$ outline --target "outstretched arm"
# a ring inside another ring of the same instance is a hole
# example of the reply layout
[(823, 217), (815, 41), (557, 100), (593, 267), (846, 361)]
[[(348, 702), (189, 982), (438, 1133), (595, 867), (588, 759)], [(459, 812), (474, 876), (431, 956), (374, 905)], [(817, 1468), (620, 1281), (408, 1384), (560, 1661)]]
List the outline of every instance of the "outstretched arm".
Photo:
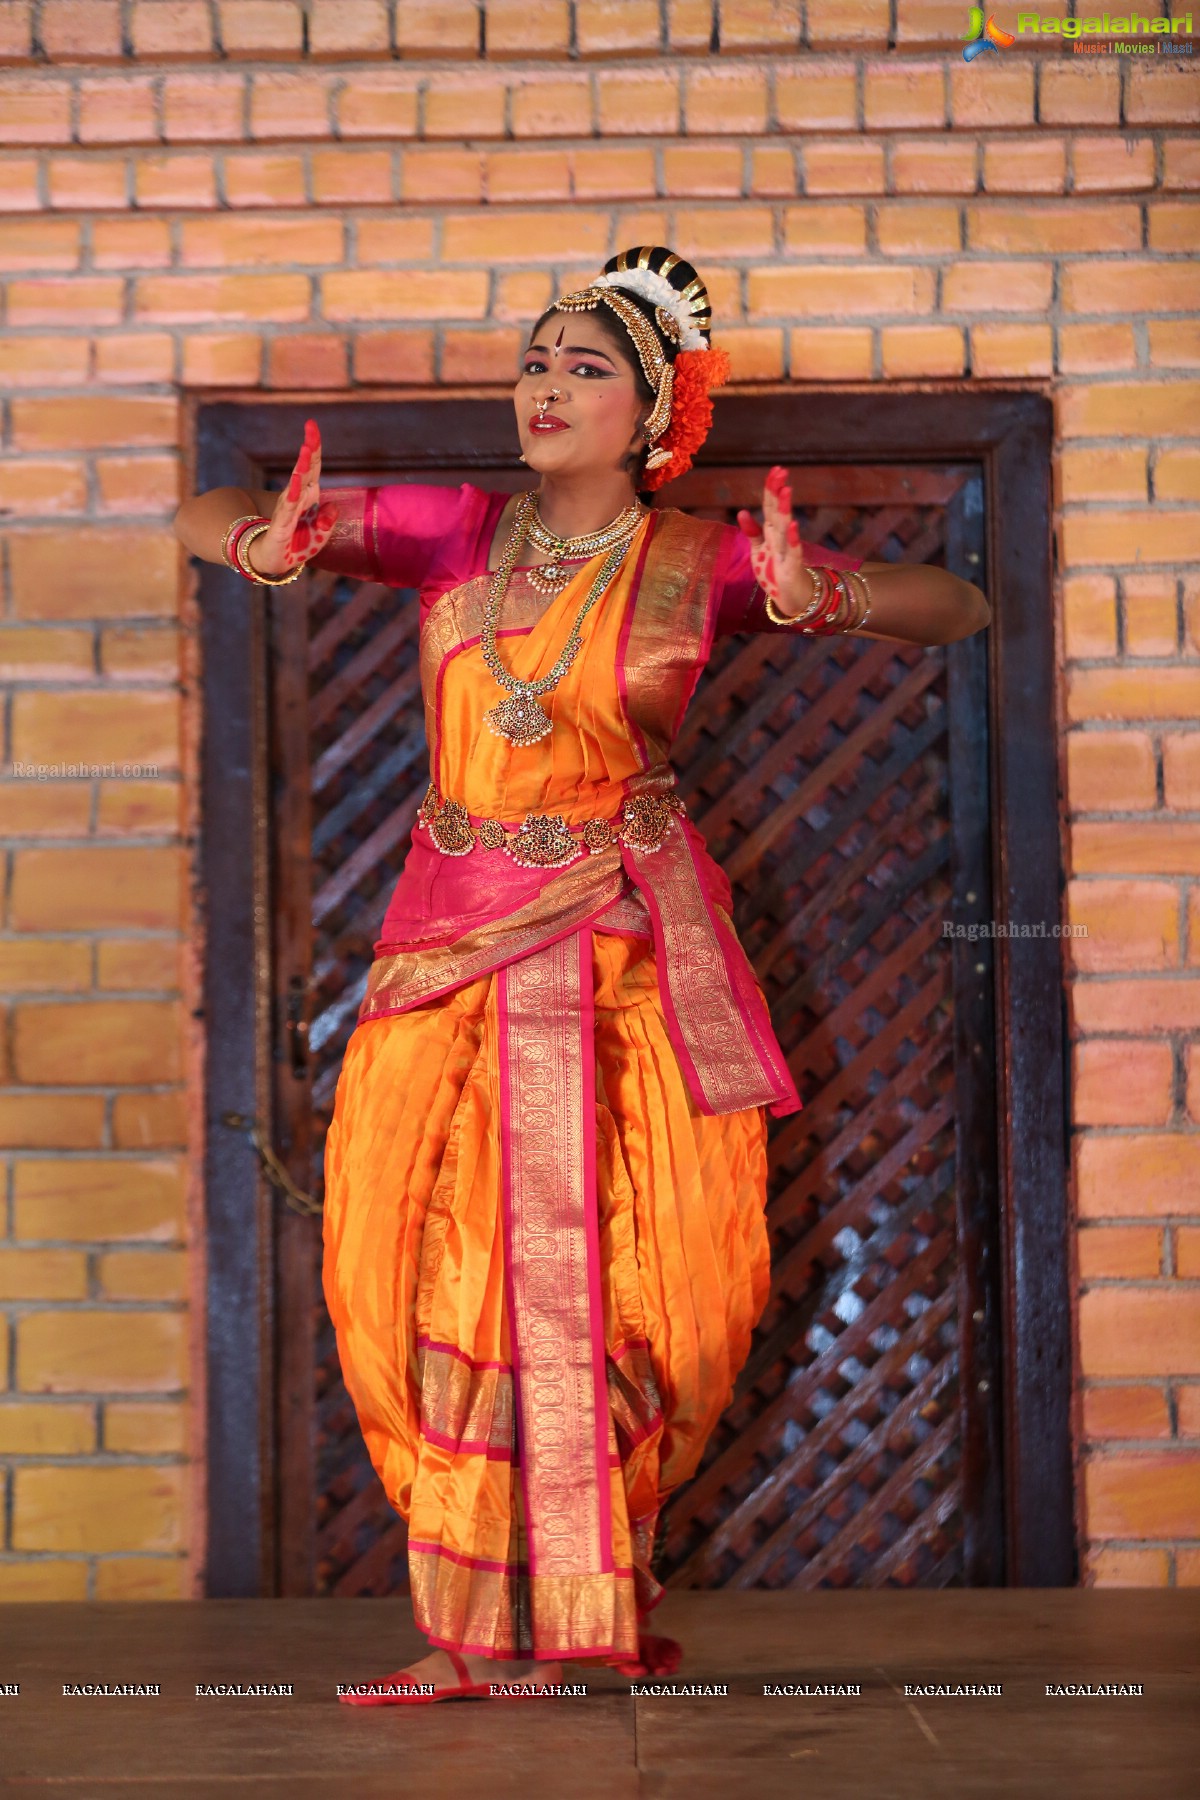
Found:
[(319, 431), (314, 421), (307, 421), (303, 443), (287, 487), (277, 495), (264, 490), (224, 487), (194, 496), (182, 504), (174, 520), (174, 530), (189, 552), (208, 562), (221, 563), (224, 534), (234, 520), (246, 514), (259, 514), (271, 520), (270, 527), (247, 547), (246, 556), (252, 569), (263, 575), (280, 576), (313, 558), (327, 542), (338, 517), (334, 501), (322, 501), (320, 493), (321, 448)]
[[(991, 607), (979, 588), (944, 569), (929, 565), (865, 562), (859, 571), (869, 579), (871, 599), (869, 625), (854, 632), (854, 636), (888, 638), (928, 645), (949, 643), (982, 629), (990, 622)], [(751, 543), (751, 559), (756, 579), (780, 612), (794, 616), (805, 610), (813, 587), (804, 562), (799, 530), (792, 514), (792, 496), (785, 469), (774, 467), (766, 479), (763, 507), (764, 522), (761, 528), (747, 510), (739, 511), (738, 524)]]

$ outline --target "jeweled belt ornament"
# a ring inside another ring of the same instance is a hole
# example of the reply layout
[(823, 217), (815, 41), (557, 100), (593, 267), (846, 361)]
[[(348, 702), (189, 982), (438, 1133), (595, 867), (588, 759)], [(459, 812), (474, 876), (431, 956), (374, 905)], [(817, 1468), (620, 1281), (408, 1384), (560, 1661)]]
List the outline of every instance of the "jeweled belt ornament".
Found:
[(565, 866), (585, 851), (598, 852), (617, 842), (647, 854), (661, 848), (673, 816), (686, 812), (683, 801), (674, 794), (647, 794), (628, 798), (615, 818), (593, 818), (573, 827), (561, 814), (528, 814), (516, 829), (496, 819), (484, 818), (474, 825), (465, 806), (442, 797), (431, 782), (418, 811), (417, 822), (428, 830), (437, 848), (447, 855), (465, 855), (476, 849), (501, 849), (520, 867), (545, 869)]

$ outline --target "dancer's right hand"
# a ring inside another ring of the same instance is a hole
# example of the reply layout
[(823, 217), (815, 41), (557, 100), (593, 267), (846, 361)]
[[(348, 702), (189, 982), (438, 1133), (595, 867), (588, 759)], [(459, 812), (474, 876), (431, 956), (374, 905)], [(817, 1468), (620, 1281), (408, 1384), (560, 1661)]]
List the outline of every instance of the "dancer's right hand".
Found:
[(315, 421), (307, 420), (304, 441), (287, 487), (277, 498), (268, 529), (253, 540), (246, 552), (246, 560), (257, 573), (269, 576), (282, 576), (318, 554), (330, 537), (337, 518), (337, 505), (332, 499), (322, 502), (320, 496), (321, 445), (319, 431)]

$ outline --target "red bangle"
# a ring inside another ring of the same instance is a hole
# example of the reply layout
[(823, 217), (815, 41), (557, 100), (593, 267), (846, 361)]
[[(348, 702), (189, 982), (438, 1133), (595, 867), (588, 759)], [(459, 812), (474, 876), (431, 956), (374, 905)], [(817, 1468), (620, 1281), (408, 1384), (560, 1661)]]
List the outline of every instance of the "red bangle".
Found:
[(246, 571), (238, 556), (238, 547), (242, 538), (252, 527), (270, 523), (265, 515), (250, 515), (238, 520), (227, 535), (223, 548), (224, 557), (229, 566), (249, 581), (254, 582), (255, 578)]

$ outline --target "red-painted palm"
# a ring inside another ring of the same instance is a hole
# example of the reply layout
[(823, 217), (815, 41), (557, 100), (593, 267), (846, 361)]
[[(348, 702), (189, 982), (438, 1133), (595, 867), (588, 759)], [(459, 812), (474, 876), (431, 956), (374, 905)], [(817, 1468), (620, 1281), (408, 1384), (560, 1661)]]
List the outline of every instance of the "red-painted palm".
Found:
[(792, 494), (786, 471), (779, 465), (769, 471), (764, 487), (762, 527), (745, 508), (738, 512), (738, 525), (751, 542), (751, 562), (757, 581), (781, 612), (795, 616), (812, 596), (811, 579), (806, 575), (799, 529), (792, 515)]
[(321, 445), (319, 430), (314, 420), (306, 422), (304, 441), (287, 486), (276, 500), (269, 527), (248, 547), (247, 560), (256, 573), (271, 576), (284, 575), (315, 556), (329, 539), (337, 517), (336, 503), (320, 500)]

